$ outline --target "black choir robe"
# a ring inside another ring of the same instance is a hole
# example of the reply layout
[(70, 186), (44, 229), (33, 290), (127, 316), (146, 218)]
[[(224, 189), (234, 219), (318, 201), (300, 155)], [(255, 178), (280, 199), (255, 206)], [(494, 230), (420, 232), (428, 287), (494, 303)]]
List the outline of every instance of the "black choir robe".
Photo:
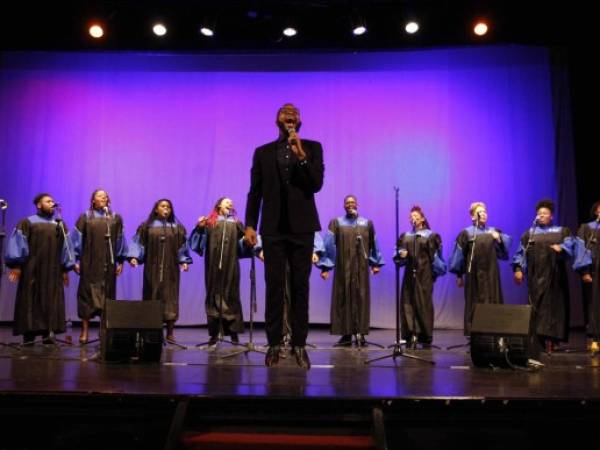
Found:
[[(106, 215), (105, 211), (91, 210), (79, 216), (75, 226), (69, 234), (69, 239), (80, 267), (80, 276), (77, 294), (77, 309), (79, 318), (88, 320), (101, 314), (105, 304), (106, 299), (116, 299), (116, 264), (122, 264), (126, 256), (126, 245), (123, 233), (123, 224), (121, 216), (117, 214)], [(110, 233), (110, 241), (112, 245), (112, 262), (109, 244), (108, 230)]]
[[(533, 308), (533, 317), (536, 333), (539, 337), (557, 342), (568, 340), (568, 333), (570, 313), (568, 279), (566, 269), (568, 260), (573, 254), (574, 243), (569, 228), (554, 225), (542, 227), (538, 226), (524, 232), (521, 237), (519, 249), (512, 259), (513, 270), (521, 270), (526, 277), (527, 281), (529, 302)], [(555, 252), (550, 246), (557, 243), (563, 250), (559, 253)]]
[(239, 258), (250, 254), (251, 250), (246, 250), (242, 241), (244, 230), (242, 223), (234, 217), (219, 216), (213, 227), (196, 227), (191, 234), (189, 241), (190, 248), (205, 258), (205, 285), (206, 289), (205, 306), (207, 317), (209, 333), (212, 337), (218, 335), (220, 323), (218, 317), (222, 318), (223, 331), (226, 336), (232, 333), (242, 333), (244, 329), (240, 292), (240, 273)]
[(13, 331), (13, 335), (22, 335), (26, 333), (43, 334), (50, 332), (62, 333), (66, 330), (65, 317), (65, 302), (63, 282), (63, 274), (74, 266), (73, 254), (68, 247), (68, 241), (64, 239), (62, 227), (64, 223), (39, 214), (20, 220), (8, 241), (5, 256), (6, 265), (10, 268), (20, 268), (21, 272), (16, 295)]
[(582, 283), (583, 295), (584, 314), (587, 336), (591, 337), (596, 341), (600, 341), (600, 223), (596, 221), (580, 225), (577, 233), (575, 262), (573, 267), (580, 275), (589, 274), (592, 278), (592, 283)]
[[(478, 227), (472, 226), (462, 230), (456, 239), (455, 245), (450, 262), (450, 272), (462, 277), (464, 274), (464, 295), (465, 299), (464, 320), (464, 336), (470, 335), (473, 316), (475, 305), (479, 303), (487, 303), (500, 304), (504, 303), (500, 279), (498, 260), (508, 260), (508, 252), (511, 242), (511, 238), (494, 227)], [(497, 242), (492, 236), (493, 231), (500, 233), (501, 243)]]
[(336, 219), (331, 220), (324, 240), (325, 252), (316, 265), (322, 270), (328, 271), (335, 267), (331, 300), (331, 334), (335, 335), (368, 334), (370, 327), (370, 268), (383, 266), (384, 262), (376, 240), (375, 231), (372, 221), (362, 217), (353, 217), (343, 216)]
[(180, 263), (192, 264), (187, 243), (186, 231), (182, 224), (167, 221), (155, 220), (151, 224), (141, 223), (128, 249), (127, 255), (128, 259), (134, 258), (144, 265), (143, 288), (143, 300), (160, 300), (163, 305), (163, 321), (177, 321), (179, 314), (179, 303)]
[[(420, 343), (427, 344), (432, 343), (434, 322), (433, 289), (435, 280), (440, 276), (446, 273), (447, 268), (442, 256), (442, 244), (440, 235), (427, 229), (412, 231), (401, 234), (397, 243), (397, 253), (394, 258), (397, 263), (405, 267), (401, 290), (401, 306), (400, 310), (402, 338), (408, 340), (414, 335)], [(399, 254), (403, 250), (409, 252), (405, 258), (401, 258)]]

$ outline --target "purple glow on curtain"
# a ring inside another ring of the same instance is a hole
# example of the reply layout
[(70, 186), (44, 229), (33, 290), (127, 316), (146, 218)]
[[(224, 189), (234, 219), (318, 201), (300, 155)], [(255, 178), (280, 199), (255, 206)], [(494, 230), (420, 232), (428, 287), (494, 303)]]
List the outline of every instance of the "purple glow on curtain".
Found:
[[(351, 192), (358, 197), (360, 213), (373, 220), (388, 264), (372, 282), (372, 326), (394, 327), (394, 271), (391, 259), (394, 246), (394, 186), (399, 186), (401, 231), (408, 228), (408, 210), (414, 203), (422, 205), (434, 230), (442, 235), (446, 260), (461, 229), (469, 224), (468, 206), (474, 200), (487, 202), (491, 224), (517, 238), (532, 220), (535, 201), (544, 196), (556, 197), (553, 130), (548, 57), (545, 49), (514, 47), (419, 51), (399, 53), (213, 56), (118, 53), (1, 53), (0, 80), (0, 197), (9, 200), (8, 228), (33, 211), (31, 200), (36, 193), (49, 190), (64, 206), (63, 214), (69, 226), (87, 206), (92, 191), (99, 186), (110, 192), (114, 208), (124, 216), (126, 234), (130, 238), (157, 198), (172, 198), (176, 213), (190, 232), (199, 216), (208, 213), (218, 196), (231, 196), (243, 218), (253, 148), (276, 137), (275, 112), (282, 103), (292, 101), (301, 109), (304, 123), (300, 135), (323, 142), (326, 166), (325, 184), (317, 199), (323, 228), (331, 218), (342, 214), (342, 197)], [(204, 306), (203, 260), (196, 257), (192, 270), (182, 276), (179, 324), (205, 323)], [(436, 327), (462, 328), (463, 292), (455, 287), (454, 276), (445, 276), (435, 285)], [(311, 282), (311, 323), (328, 323), (331, 283), (322, 281), (314, 270)], [(118, 284), (118, 298), (141, 298), (141, 270), (126, 269)], [(503, 263), (503, 286), (507, 303), (526, 303), (526, 288), (513, 286), (507, 265)], [(14, 289), (3, 280), (0, 320), (12, 320)], [(73, 274), (67, 298), (68, 317), (76, 318), (76, 278)], [(258, 263), (258, 320), (263, 320), (264, 290), (262, 264)], [(242, 288), (245, 317), (248, 318), (248, 261), (242, 263)]]

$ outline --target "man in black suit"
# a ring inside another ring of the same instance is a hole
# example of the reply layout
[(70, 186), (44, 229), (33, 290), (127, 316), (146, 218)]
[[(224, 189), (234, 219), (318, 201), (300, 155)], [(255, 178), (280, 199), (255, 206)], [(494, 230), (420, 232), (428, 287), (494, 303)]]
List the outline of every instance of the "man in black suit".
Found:
[(301, 139), (297, 133), (301, 125), (299, 109), (289, 103), (282, 106), (277, 113), (276, 124), (279, 130), (279, 139), (256, 149), (253, 158), (250, 189), (247, 198), (245, 241), (250, 246), (257, 242), (256, 228), (261, 214), (260, 232), (262, 236), (265, 264), (266, 298), (265, 323), (269, 349), (264, 363), (269, 367), (276, 365), (279, 359), (281, 332), (283, 324), (283, 310), (286, 262), (289, 263), (292, 292), (290, 316), (292, 332), (292, 349), (299, 367), (310, 369), (310, 362), (305, 346), (308, 330), (308, 314), (309, 280), (313, 250), (314, 233), (320, 230), (320, 223), (313, 195), (322, 188), (324, 171), (322, 147), (319, 142)]

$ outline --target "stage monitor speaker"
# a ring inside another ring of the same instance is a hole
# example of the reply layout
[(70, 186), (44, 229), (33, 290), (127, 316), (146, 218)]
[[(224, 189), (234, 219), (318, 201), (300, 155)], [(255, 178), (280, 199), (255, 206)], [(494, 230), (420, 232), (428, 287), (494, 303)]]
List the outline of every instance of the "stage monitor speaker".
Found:
[(101, 358), (106, 361), (120, 361), (127, 362), (132, 358), (144, 361), (159, 362), (161, 357), (163, 344), (162, 317), (162, 306), (160, 301), (107, 300), (101, 320)]
[(539, 355), (539, 347), (536, 342), (532, 321), (532, 308), (528, 305), (476, 304), (472, 323), (470, 347), (472, 362), (476, 367), (491, 366), (505, 367), (516, 366), (527, 366), (528, 359), (537, 359)]

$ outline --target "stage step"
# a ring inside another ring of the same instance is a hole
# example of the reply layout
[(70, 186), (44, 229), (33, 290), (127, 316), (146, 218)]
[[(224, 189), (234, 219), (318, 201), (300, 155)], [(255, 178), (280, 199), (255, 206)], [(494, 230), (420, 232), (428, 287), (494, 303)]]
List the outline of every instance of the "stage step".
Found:
[(239, 449), (250, 450), (277, 450), (281, 449), (304, 450), (324, 449), (329, 450), (371, 450), (376, 448), (373, 438), (368, 435), (354, 435), (350, 436), (336, 435), (315, 435), (293, 434), (259, 433), (237, 432), (186, 432), (181, 441), (181, 448), (189, 450), (235, 450)]

